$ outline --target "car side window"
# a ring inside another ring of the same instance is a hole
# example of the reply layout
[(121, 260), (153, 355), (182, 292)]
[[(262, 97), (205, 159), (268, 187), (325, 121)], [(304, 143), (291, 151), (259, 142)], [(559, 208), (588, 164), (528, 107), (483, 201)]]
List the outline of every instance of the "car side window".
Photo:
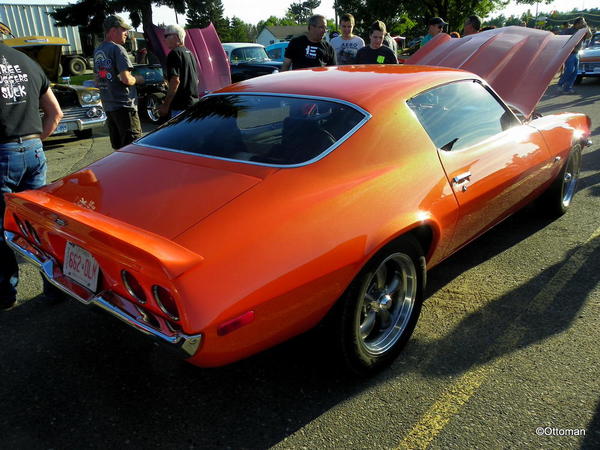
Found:
[(436, 147), (447, 151), (464, 149), (512, 127), (519, 122), (512, 112), (505, 108), (488, 89), (479, 82), (474, 80), (468, 80), (448, 84), (429, 90), (414, 97), (407, 102), (408, 106), (414, 111), (418, 119), (429, 135)]
[(272, 49), (267, 52), (269, 57), (272, 59), (276, 60), (280, 58), (282, 49), (280, 48), (274, 48), (276, 49)]

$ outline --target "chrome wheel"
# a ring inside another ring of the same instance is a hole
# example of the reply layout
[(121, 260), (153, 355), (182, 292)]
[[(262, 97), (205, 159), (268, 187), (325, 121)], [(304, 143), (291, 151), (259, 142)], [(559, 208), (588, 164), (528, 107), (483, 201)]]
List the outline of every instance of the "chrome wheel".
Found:
[(355, 326), (360, 345), (365, 353), (373, 357), (381, 355), (390, 350), (405, 333), (411, 318), (417, 297), (418, 287), (418, 277), (415, 265), (411, 257), (403, 253), (394, 253), (384, 259), (366, 281), (358, 305)]
[(562, 180), (562, 204), (565, 209), (569, 206), (574, 195), (581, 165), (581, 151), (580, 147), (574, 147), (567, 162)]
[(145, 105), (146, 109), (146, 114), (149, 120), (156, 123), (160, 120), (160, 116), (158, 113), (158, 109), (161, 103), (156, 96), (151, 94), (147, 96)]

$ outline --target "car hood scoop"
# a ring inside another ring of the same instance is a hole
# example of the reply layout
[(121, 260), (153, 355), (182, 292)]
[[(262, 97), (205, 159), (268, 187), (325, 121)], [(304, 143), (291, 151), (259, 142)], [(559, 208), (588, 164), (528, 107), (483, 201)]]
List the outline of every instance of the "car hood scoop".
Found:
[(107, 216), (172, 239), (184, 231), (261, 181), (261, 177), (233, 170), (225, 164), (202, 165), (204, 158), (168, 152), (158, 152), (147, 148), (147, 155), (140, 151), (134, 153), (118, 151), (83, 170), (70, 175), (44, 188), (50, 194)]
[(486, 80), (505, 102), (519, 110), (525, 117), (529, 117), (555, 75), (569, 55), (586, 34), (585, 28), (572, 35), (555, 35), (547, 31), (515, 26), (510, 26), (487, 31), (457, 39), (452, 39), (446, 34), (438, 35), (408, 59), (405, 64), (426, 65), (463, 69), (476, 74)]

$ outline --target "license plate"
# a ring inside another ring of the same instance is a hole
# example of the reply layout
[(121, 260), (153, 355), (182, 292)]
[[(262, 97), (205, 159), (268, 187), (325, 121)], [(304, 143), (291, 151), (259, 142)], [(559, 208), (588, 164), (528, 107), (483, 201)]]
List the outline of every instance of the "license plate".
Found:
[(99, 267), (98, 263), (92, 255), (86, 250), (70, 242), (67, 242), (63, 267), (63, 273), (70, 278), (94, 292), (97, 290)]
[(66, 124), (59, 124), (56, 128), (53, 134), (57, 134), (66, 133), (68, 132), (68, 128)]

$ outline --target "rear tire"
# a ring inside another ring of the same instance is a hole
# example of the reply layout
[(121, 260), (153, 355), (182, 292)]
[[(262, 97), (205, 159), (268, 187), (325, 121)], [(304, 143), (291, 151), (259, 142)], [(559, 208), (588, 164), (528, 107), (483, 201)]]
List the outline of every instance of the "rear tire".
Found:
[(552, 184), (540, 199), (540, 203), (548, 214), (558, 217), (566, 213), (571, 203), (574, 196), (581, 166), (581, 158), (582, 148), (580, 144), (576, 144), (572, 148), (568, 156), (567, 161), (557, 177)]
[(424, 261), (423, 252), (416, 240), (409, 236), (404, 236), (380, 250), (355, 278), (338, 303), (333, 319), (335, 337), (345, 363), (352, 372), (360, 376), (370, 375), (392, 363), (410, 338), (418, 320), (423, 299), (424, 285)]
[(583, 77), (581, 76), (583, 75), (578, 75), (575, 80), (574, 83), (575, 85), (579, 85), (581, 82)]
[(86, 68), (86, 63), (83, 59), (78, 57), (74, 57), (69, 60), (68, 64), (70, 73), (74, 76), (82, 75), (85, 72)]

